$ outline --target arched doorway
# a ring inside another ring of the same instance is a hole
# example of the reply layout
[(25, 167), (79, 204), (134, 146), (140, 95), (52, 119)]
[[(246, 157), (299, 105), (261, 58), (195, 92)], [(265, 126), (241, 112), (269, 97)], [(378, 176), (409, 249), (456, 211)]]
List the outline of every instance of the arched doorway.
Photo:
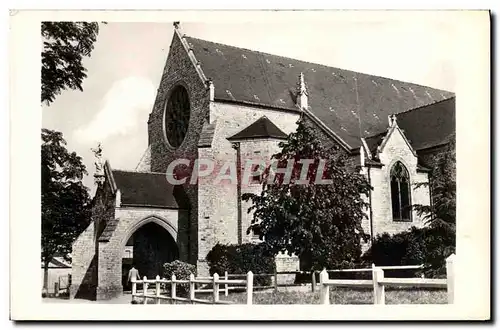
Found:
[(141, 277), (154, 278), (158, 275), (162, 276), (164, 264), (175, 260), (179, 258), (179, 252), (176, 241), (170, 232), (156, 221), (147, 221), (139, 227), (135, 229), (128, 239), (123, 251), (122, 264), (122, 283), (124, 291), (130, 291), (132, 286), (128, 282), (128, 273), (133, 264), (138, 271)]

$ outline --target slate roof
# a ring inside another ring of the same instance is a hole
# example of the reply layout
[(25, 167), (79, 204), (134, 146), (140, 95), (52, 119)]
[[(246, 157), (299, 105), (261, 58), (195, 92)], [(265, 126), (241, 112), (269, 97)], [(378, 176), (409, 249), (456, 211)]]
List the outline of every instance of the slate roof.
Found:
[(206, 76), (214, 82), (216, 100), (223, 101), (242, 102), (298, 111), (296, 104), (296, 86), (299, 74), (303, 72), (308, 91), (310, 111), (352, 148), (358, 148), (361, 144), (360, 135), (369, 136), (385, 131), (388, 125), (387, 115), (403, 112), (453, 97), (453, 93), (405, 82), (326, 66), (203, 40), (185, 36), (188, 43)]
[(242, 130), (238, 133), (228, 138), (228, 140), (241, 140), (250, 139), (267, 138), (286, 139), (287, 135), (282, 131), (273, 123), (265, 116), (263, 116), (253, 123)]
[[(429, 105), (418, 108), (396, 115), (397, 123), (414, 149), (418, 152), (425, 149), (442, 145), (448, 143), (450, 139), (455, 133), (455, 97)], [(377, 148), (382, 142), (387, 133), (387, 131), (365, 138), (366, 143), (372, 155), (375, 155)]]
[(416, 151), (445, 144), (449, 142), (450, 137), (455, 134), (456, 129), (455, 122), (455, 97), (423, 107), (402, 113), (396, 116), (398, 125), (403, 131), (412, 146)]
[(166, 178), (166, 174), (162, 173), (138, 172), (115, 170), (111, 170), (117, 187), (120, 191), (121, 195), (121, 204), (124, 205), (135, 206), (171, 208), (178, 209), (179, 207), (174, 197), (174, 186), (169, 183)]
[(376, 153), (377, 149), (378, 145), (379, 146), (386, 135), (387, 133), (387, 131), (380, 133), (373, 136), (367, 137), (365, 139), (367, 146), (372, 155)]

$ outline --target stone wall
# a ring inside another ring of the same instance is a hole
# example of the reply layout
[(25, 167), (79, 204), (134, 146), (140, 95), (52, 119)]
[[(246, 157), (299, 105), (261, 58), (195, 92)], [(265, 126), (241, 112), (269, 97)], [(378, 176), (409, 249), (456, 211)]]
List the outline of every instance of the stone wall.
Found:
[(84, 297), (90, 299), (95, 299), (95, 292), (97, 284), (97, 269), (94, 260), (94, 265), (91, 265), (95, 255), (95, 242), (94, 223), (90, 223), (84, 232), (79, 235), (72, 245), (72, 266), (71, 270), (72, 278), (72, 282), (70, 290), (70, 299)]
[[(209, 120), (209, 93), (206, 86), (197, 73), (178, 35), (174, 33), (169, 53), (164, 69), (153, 108), (148, 121), (149, 143), (151, 154), (150, 166), (152, 171), (165, 173), (169, 164), (175, 159), (180, 158), (194, 159), (198, 158), (197, 145), (204, 121)], [(166, 141), (164, 129), (164, 109), (170, 93), (176, 85), (183, 85), (188, 92), (190, 101), (190, 119), (186, 136), (179, 148), (173, 149)], [(198, 196), (197, 185), (185, 185), (185, 191), (191, 206), (189, 223), (180, 227), (180, 231), (184, 231), (189, 238), (189, 246), (186, 250), (189, 254), (188, 261), (193, 264), (197, 264), (198, 254)]]
[(116, 226), (109, 237), (105, 240), (101, 239), (98, 243), (98, 270), (99, 274), (97, 292), (97, 300), (103, 300), (108, 299), (122, 293), (122, 255), (124, 247), (131, 235), (143, 225), (152, 222), (156, 223), (161, 226), (177, 241), (177, 236), (178, 210), (165, 209), (131, 208), (123, 207), (116, 210), (117, 218)]
[[(212, 102), (210, 109), (210, 123), (216, 122), (211, 147), (199, 148), (198, 153), (199, 158), (213, 159), (217, 164), (213, 175), (200, 180), (198, 188), (198, 204), (204, 208), (200, 210), (198, 221), (199, 248), (198, 255), (198, 272), (203, 275), (209, 271), (205, 260), (207, 254), (216, 243), (229, 244), (237, 244), (240, 237), (244, 243), (250, 238), (246, 234), (247, 226), (242, 223), (238, 224), (238, 208), (237, 181), (225, 180), (213, 185), (213, 180), (223, 169), (224, 164), (231, 163), (236, 166), (237, 158), (237, 151), (227, 139), (250, 125), (263, 116), (267, 117), (284, 132), (288, 134), (295, 130), (298, 114), (284, 111), (266, 109), (238, 104), (217, 102)], [(251, 148), (260, 148), (263, 154), (274, 153), (276, 141), (263, 140), (250, 143), (241, 143), (240, 150), (242, 160), (253, 152)], [(243, 221), (248, 222), (246, 212), (247, 206), (242, 205), (242, 216), (246, 219)], [(242, 193), (255, 189), (246, 187)], [(228, 172), (232, 170), (236, 171), (236, 167), (233, 169), (226, 168)]]
[[(261, 139), (257, 140), (248, 140), (240, 143), (240, 149), (242, 172), (242, 181), (241, 194), (250, 193), (259, 195), (262, 191), (262, 183), (252, 182), (252, 179), (246, 180), (244, 172), (247, 164), (251, 167), (251, 163), (261, 161), (269, 165), (271, 157), (275, 154), (280, 151), (279, 144), (280, 140), (270, 139)], [(248, 243), (253, 241), (252, 237), (252, 233), (247, 234), (247, 230), (251, 224), (253, 217), (253, 211), (248, 213), (248, 209), (252, 206), (252, 201), (242, 201), (241, 203), (242, 213), (241, 225), (239, 229), (242, 240), (242, 243)]]
[(105, 229), (109, 221), (115, 218), (115, 199), (109, 181), (106, 180), (103, 184), (98, 187), (93, 201), (92, 212), (92, 221), (87, 228), (74, 242), (72, 248), (72, 276), (71, 297), (76, 298), (95, 299), (99, 276), (98, 271), (98, 244), (96, 244), (97, 239)]
[(372, 192), (373, 226), (375, 236), (385, 232), (392, 234), (409, 229), (412, 226), (420, 227), (424, 225), (422, 220), (413, 210), (411, 222), (401, 222), (393, 221), (392, 216), (391, 190), (390, 187), (390, 172), (392, 167), (395, 162), (400, 161), (404, 164), (408, 171), (410, 176), (410, 181), (413, 188), (411, 192), (411, 204), (430, 204), (429, 191), (427, 187), (414, 188), (415, 183), (428, 181), (427, 173), (417, 172), (417, 157), (414, 156), (400, 132), (397, 128), (391, 135), (379, 157), (381, 162), (384, 166), (381, 168), (370, 168), (371, 183), (374, 188)]

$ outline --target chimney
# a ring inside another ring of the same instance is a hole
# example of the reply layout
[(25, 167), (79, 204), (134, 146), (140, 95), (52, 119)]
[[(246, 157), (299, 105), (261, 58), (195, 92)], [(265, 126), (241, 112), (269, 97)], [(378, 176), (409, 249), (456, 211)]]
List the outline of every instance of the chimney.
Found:
[(298, 105), (300, 109), (308, 109), (308, 95), (306, 87), (303, 73), (301, 72), (299, 76), (299, 80), (297, 88), (297, 105)]

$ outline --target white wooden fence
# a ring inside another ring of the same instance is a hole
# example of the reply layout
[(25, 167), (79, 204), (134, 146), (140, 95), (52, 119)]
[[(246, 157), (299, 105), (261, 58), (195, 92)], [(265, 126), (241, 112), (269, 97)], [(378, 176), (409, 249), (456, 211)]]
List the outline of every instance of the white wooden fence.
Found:
[[(363, 287), (372, 286), (374, 295), (374, 304), (385, 304), (385, 286), (395, 286), (400, 287), (405, 286), (423, 288), (446, 288), (448, 295), (448, 303), (452, 305), (454, 298), (454, 262), (455, 254), (448, 257), (446, 262), (447, 278), (445, 279), (406, 278), (384, 278), (384, 269), (402, 269), (416, 266), (406, 266), (378, 267), (372, 264), (372, 269), (369, 269), (372, 273), (372, 280), (357, 280), (329, 279), (328, 271), (324, 270), (320, 273), (320, 304), (330, 304), (330, 287), (340, 286), (345, 287)], [(368, 269), (354, 269), (353, 271), (364, 271)]]
[[(189, 280), (177, 280), (174, 274), (170, 280), (157, 276), (155, 279), (132, 280), (132, 301), (136, 298), (143, 298), (142, 303), (147, 304), (148, 299), (154, 299), (155, 303), (160, 304), (162, 299), (173, 302), (178, 302), (209, 304), (233, 304), (233, 302), (220, 299), (220, 291), (227, 297), (230, 290), (237, 289), (246, 289), (246, 304), (252, 305), (254, 288), (277, 288), (276, 278), (273, 286), (254, 287), (253, 283), (254, 275), (251, 271), (246, 274), (230, 274), (226, 272), (222, 278), (215, 274), (211, 277), (196, 277), (191, 273)], [(331, 270), (324, 270), (320, 272), (320, 283), (316, 285), (315, 272), (312, 272), (312, 291), (315, 292), (315, 286), (320, 285), (320, 304), (330, 304), (330, 287), (350, 287), (354, 288), (373, 287), (374, 304), (385, 304), (385, 286), (428, 288), (440, 288), (447, 289), (448, 297), (448, 303), (453, 303), (454, 295), (454, 254), (447, 258), (446, 265), (447, 279), (403, 278), (384, 278), (384, 270), (419, 269), (423, 265), (413, 266), (378, 266), (372, 265), (372, 268)], [(328, 272), (365, 272), (372, 271), (372, 280), (329, 279)], [(189, 297), (177, 297), (177, 284), (189, 284)], [(212, 293), (212, 299), (202, 299), (196, 298), (196, 293)], [(164, 295), (162, 291), (162, 284), (170, 286), (170, 296)], [(142, 284), (143, 288), (141, 293), (137, 293), (137, 284)], [(197, 288), (196, 285), (211, 286), (211, 288)], [(230, 279), (230, 277), (245, 277), (245, 279)], [(255, 276), (271, 275), (269, 274), (257, 274)]]
[[(242, 280), (229, 280), (227, 272), (222, 280), (217, 273), (210, 277), (196, 277), (191, 273), (189, 280), (177, 280), (174, 274), (170, 280), (162, 279), (158, 276), (154, 279), (149, 280), (145, 277), (141, 280), (132, 279), (132, 300), (139, 297), (143, 298), (142, 304), (147, 304), (147, 299), (154, 299), (156, 304), (160, 304), (162, 299), (173, 302), (178, 301), (190, 303), (213, 304), (233, 304), (231, 301), (220, 300), (221, 284), (225, 287), (222, 289), (227, 297), (229, 289), (229, 285), (237, 285), (245, 287), (247, 296), (246, 304), (251, 305), (253, 298), (253, 274), (251, 271), (246, 274), (246, 279)], [(177, 297), (177, 284), (185, 284), (189, 284), (189, 297)], [(212, 300), (196, 298), (196, 293), (212, 292)], [(162, 295), (162, 284), (170, 284), (170, 296)], [(207, 285), (211, 285), (212, 289), (196, 289), (196, 284)], [(142, 293), (137, 293), (137, 284), (142, 284), (143, 288)], [(150, 284), (155, 286), (153, 290), (148, 289)]]

